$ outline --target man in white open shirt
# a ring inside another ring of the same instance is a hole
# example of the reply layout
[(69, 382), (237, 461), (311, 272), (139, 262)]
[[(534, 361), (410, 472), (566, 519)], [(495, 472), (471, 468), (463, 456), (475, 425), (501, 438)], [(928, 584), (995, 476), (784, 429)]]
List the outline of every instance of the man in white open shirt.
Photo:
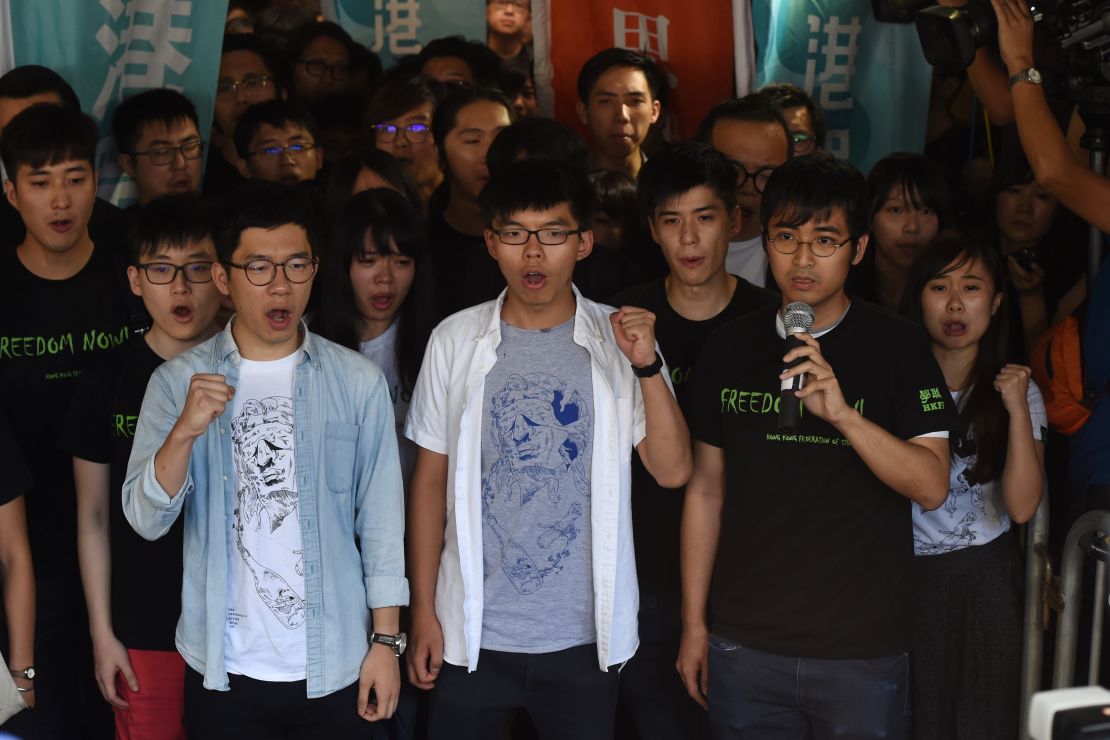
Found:
[(409, 673), (415, 685), (434, 690), (428, 736), (457, 739), (493, 737), (507, 712), (524, 707), (543, 733), (577, 738), (612, 738), (617, 689), (615, 669), (636, 651), (638, 596), (632, 543), (629, 452), (634, 446), (649, 472), (664, 486), (682, 486), (692, 469), (688, 432), (656, 349), (653, 313), (630, 306), (615, 310), (583, 298), (570, 284), (575, 263), (591, 252), (592, 193), (582, 173), (555, 161), (520, 161), (503, 170), (486, 187), (481, 195), (487, 247), (508, 283), (500, 298), (449, 316), (432, 334), (412, 400), (405, 434), (420, 446), (410, 500), (410, 545), (413, 623)]

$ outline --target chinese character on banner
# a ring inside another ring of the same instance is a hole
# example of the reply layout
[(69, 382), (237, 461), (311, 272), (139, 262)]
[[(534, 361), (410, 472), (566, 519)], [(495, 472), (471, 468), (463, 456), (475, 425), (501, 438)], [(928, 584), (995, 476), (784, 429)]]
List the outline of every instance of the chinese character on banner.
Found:
[[(807, 58), (804, 89), (824, 111), (850, 110), (854, 104), (851, 89), (856, 67), (856, 58), (858, 51), (858, 40), (862, 27), (860, 17), (852, 17), (849, 23), (843, 25), (839, 16), (832, 16), (823, 24), (817, 15), (808, 15), (807, 24), (811, 35), (806, 48), (810, 55), (820, 54), (823, 58), (822, 72), (817, 76), (817, 59), (813, 57)], [(830, 129), (827, 134), (825, 148), (836, 156), (846, 158), (850, 157), (849, 144), (849, 131), (845, 129)]]
[(732, 0), (704, 0), (684, 4), (680, 13), (673, 0), (533, 0), (533, 30), (536, 40), (536, 81), (542, 101), (554, 99), (554, 114), (560, 121), (576, 122), (577, 76), (583, 64), (597, 52), (612, 47), (643, 51), (657, 60), (668, 81), (668, 104), (663, 112), (665, 136), (670, 139), (686, 138), (693, 135), (706, 111), (718, 102), (731, 96), (733, 91), (733, 55)]
[(424, 46), (418, 41), (418, 32), (422, 24), (420, 18), (420, 6), (418, 0), (374, 0), (374, 39), (370, 49), (378, 54), (388, 46), (389, 53), (394, 56), (419, 53)]

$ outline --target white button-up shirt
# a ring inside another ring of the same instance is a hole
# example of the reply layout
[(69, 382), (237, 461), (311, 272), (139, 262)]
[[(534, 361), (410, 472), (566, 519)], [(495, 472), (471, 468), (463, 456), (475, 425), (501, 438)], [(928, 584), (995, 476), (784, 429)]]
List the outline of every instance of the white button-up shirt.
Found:
[[(500, 320), (505, 291), (497, 299), (456, 313), (440, 324), (431, 336), (410, 406), (404, 434), (419, 446), (449, 457), (446, 505), (446, 525), (435, 595), (435, 612), (443, 630), (445, 661), (476, 671), (481, 643), (484, 597), (481, 456), (484, 379), (497, 361), (496, 350), (501, 341)], [(608, 316), (616, 309), (586, 299), (576, 291), (573, 341), (587, 350), (590, 357), (595, 416), (591, 469), (592, 567), (598, 662), (601, 669), (630, 660), (638, 646), (637, 618), (638, 598), (631, 516), (631, 452), (646, 434), (644, 405), (639, 384), (616, 342)]]

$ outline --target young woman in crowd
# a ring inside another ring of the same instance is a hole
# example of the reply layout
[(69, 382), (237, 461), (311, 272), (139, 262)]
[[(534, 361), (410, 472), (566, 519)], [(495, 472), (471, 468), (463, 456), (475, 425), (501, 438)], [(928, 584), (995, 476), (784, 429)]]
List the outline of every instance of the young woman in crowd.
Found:
[(1011, 355), (1024, 361), (1033, 342), (1054, 323), (1074, 311), (1086, 294), (1083, 278), (1086, 233), (1071, 214), (1045, 189), (1037, 183), (1028, 161), (1018, 148), (1000, 159), (992, 183), (995, 231), (998, 247), (1004, 259), (1007, 278), (1005, 290), (1009, 306)]
[(847, 292), (854, 297), (877, 303), (896, 310), (901, 302), (908, 271), (918, 250), (931, 241), (941, 229), (947, 226), (951, 217), (951, 204), (943, 172), (921, 154), (901, 152), (888, 155), (874, 165), (868, 176), (869, 199), (871, 211), (871, 240), (863, 261), (849, 277)]
[[(911, 662), (915, 739), (1014, 737), (1017, 733), (1022, 623), (1022, 563), (1010, 524), (1027, 522), (1036, 511), (1043, 491), (1043, 430), (1046, 423), (1042, 398), (1028, 367), (1006, 363), (1008, 310), (1004, 305), (1004, 270), (1000, 256), (990, 245), (957, 231), (946, 231), (921, 250), (907, 274), (904, 313), (927, 329), (935, 356), (959, 412), (959, 425), (950, 431), (951, 465), (949, 498), (933, 512), (913, 505), (917, 638)], [(921, 396), (924, 405), (933, 389), (924, 389)]]
[(423, 221), (412, 203), (394, 189), (379, 188), (356, 193), (338, 213), (332, 227), (326, 261), (322, 264), (320, 279), (321, 299), (318, 312), (313, 321), (313, 330), (331, 340), (364, 354), (381, 368), (386, 377), (394, 403), (403, 474), (406, 481), (415, 461), (414, 448), (402, 433), (409, 400), (436, 315)]

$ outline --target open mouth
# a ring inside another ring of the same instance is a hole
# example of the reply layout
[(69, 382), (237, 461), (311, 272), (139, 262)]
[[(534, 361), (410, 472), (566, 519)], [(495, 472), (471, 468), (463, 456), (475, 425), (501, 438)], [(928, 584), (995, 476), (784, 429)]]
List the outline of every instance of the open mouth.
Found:
[(681, 258), (679, 261), (682, 266), (688, 269), (693, 269), (699, 266), (705, 262), (705, 257), (689, 257), (687, 258)]
[(388, 310), (392, 305), (394, 301), (394, 296), (387, 294), (372, 296), (370, 302), (372, 307), (380, 311)]
[(187, 323), (192, 320), (194, 314), (193, 310), (186, 306), (178, 306), (172, 309), (172, 314), (176, 320), (182, 323)]
[(942, 327), (946, 336), (961, 336), (967, 333), (967, 325), (962, 321), (945, 321)]
[(72, 229), (74, 222), (72, 219), (57, 219), (49, 222), (51, 229), (58, 233), (66, 233)]
[(291, 322), (291, 314), (288, 310), (282, 309), (274, 309), (267, 312), (266, 316), (269, 323), (274, 330), (282, 330), (288, 328)]
[(532, 271), (525, 274), (522, 281), (525, 287), (531, 290), (540, 290), (546, 283), (546, 275), (536, 271)]

